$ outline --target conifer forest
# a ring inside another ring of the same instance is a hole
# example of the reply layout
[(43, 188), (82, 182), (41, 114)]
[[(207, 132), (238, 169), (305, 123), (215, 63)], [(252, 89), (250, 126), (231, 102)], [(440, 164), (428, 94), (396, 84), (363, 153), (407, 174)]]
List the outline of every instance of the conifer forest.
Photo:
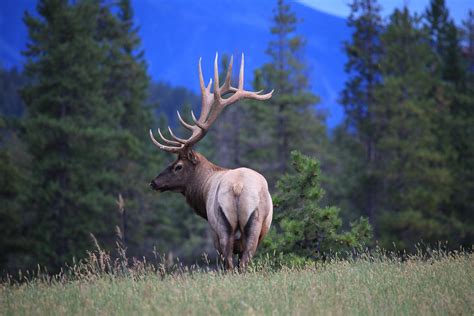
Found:
[[(267, 21), (270, 41), (266, 45), (266, 62), (253, 71), (246, 71), (246, 90), (268, 92), (274, 90), (272, 98), (265, 101), (243, 100), (226, 109), (196, 149), (213, 162), (226, 168), (247, 167), (258, 171), (267, 179), (274, 206), (272, 227), (257, 251), (257, 257), (282, 256), (289, 262), (304, 260), (323, 261), (333, 253), (378, 248), (414, 254), (420, 246), (472, 250), (474, 242), (474, 10), (467, 12), (461, 24), (454, 21), (444, 0), (431, 0), (423, 12), (413, 12), (407, 7), (398, 8), (385, 17), (377, 0), (351, 0), (347, 23), (352, 35), (337, 48), (344, 51), (346, 80), (337, 98), (345, 114), (335, 127), (327, 126), (327, 113), (320, 108), (321, 98), (310, 88), (321, 83), (310, 79), (311, 66), (306, 61), (308, 40), (297, 31), (300, 19), (293, 10), (292, 1), (274, 0), (271, 21)], [(158, 193), (150, 189), (149, 182), (176, 157), (157, 149), (149, 139), (149, 129), (172, 127), (176, 134), (185, 137), (190, 133), (177, 122), (176, 109), (186, 122), (192, 122), (191, 111), (199, 115), (201, 99), (200, 93), (151, 79), (131, 0), (38, 0), (35, 11), (26, 11), (22, 17), (28, 33), (20, 68), (0, 68), (0, 275), (41, 267), (53, 273), (84, 259), (97, 245), (116, 256), (116, 248), (126, 252), (129, 258), (147, 258), (150, 262), (161, 256), (188, 264), (201, 264), (205, 253), (213, 259), (216, 255), (208, 223), (194, 213), (180, 194), (170, 192)], [(223, 83), (232, 52), (219, 51), (219, 71)], [(212, 71), (213, 60), (202, 60), (207, 81)], [(237, 82), (240, 53), (235, 58), (232, 82)], [(197, 72), (188, 74), (198, 84)], [(253, 52), (245, 51), (246, 60)]]

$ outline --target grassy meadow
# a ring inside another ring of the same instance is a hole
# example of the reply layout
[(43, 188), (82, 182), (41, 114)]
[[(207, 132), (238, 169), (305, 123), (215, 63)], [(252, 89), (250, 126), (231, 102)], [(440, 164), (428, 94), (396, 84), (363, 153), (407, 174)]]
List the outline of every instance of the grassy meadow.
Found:
[(282, 266), (277, 268), (264, 260), (256, 264), (245, 274), (225, 273), (207, 268), (178, 268), (171, 271), (163, 265), (153, 266), (136, 261), (131, 267), (126, 267), (102, 254), (92, 254), (88, 262), (68, 268), (68, 272), (53, 277), (37, 276), (20, 283), (7, 280), (0, 285), (0, 315), (67, 315), (76, 314), (97, 315), (257, 315), (312, 315), (316, 314), (353, 315), (474, 315), (474, 255), (463, 252), (446, 253), (441, 251), (433, 253), (429, 256), (417, 255), (402, 260), (386, 254), (364, 254), (355, 259), (334, 259), (326, 262), (295, 267)]

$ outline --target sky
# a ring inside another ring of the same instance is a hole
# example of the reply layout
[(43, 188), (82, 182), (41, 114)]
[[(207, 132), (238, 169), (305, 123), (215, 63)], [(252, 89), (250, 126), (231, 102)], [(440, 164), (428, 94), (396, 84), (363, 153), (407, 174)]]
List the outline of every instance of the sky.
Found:
[[(349, 0), (296, 0), (299, 2), (310, 7), (314, 8), (333, 15), (346, 18), (349, 14), (349, 5), (348, 7)], [(413, 11), (420, 13), (422, 13), (428, 5), (430, 1), (428, 0), (379, 0), (378, 2), (382, 7), (383, 16), (388, 16), (396, 7), (400, 8), (406, 5)], [(469, 9), (474, 9), (474, 0), (445, 0), (451, 15), (458, 24), (467, 17), (467, 13)]]

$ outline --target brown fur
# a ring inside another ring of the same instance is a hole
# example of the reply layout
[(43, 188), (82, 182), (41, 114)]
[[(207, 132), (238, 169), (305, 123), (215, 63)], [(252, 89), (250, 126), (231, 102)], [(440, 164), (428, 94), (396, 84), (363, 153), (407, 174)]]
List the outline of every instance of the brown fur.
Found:
[(209, 177), (215, 173), (227, 170), (227, 169), (218, 166), (208, 161), (204, 156), (199, 153), (195, 152), (195, 157), (197, 162), (193, 177), (191, 177), (191, 181), (187, 184), (184, 193), (187, 203), (194, 209), (197, 214), (207, 220), (206, 205), (206, 198), (208, 191), (206, 183), (209, 181)]

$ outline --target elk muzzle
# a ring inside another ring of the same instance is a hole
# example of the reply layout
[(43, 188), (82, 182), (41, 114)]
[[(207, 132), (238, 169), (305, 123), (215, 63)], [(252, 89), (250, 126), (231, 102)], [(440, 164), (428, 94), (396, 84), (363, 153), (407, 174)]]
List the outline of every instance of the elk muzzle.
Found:
[(157, 183), (156, 179), (153, 180), (149, 183), (151, 189), (162, 192), (167, 190), (168, 189), (166, 185), (161, 184)]
[(158, 187), (154, 180), (152, 180), (149, 185), (150, 185), (150, 188), (154, 190), (158, 190)]

